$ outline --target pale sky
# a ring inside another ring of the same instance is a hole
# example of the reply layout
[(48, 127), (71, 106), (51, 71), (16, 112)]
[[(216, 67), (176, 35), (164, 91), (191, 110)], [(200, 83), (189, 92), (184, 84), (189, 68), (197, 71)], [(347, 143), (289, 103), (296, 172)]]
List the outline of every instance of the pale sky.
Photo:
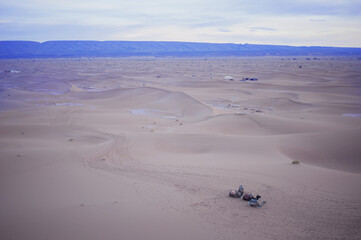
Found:
[(0, 0), (0, 40), (32, 40), (41, 42), (51, 40), (119, 40), (142, 41), (175, 41), (229, 43), (273, 44), (279, 45), (361, 47), (361, 0), (172, 0), (56, 0)]

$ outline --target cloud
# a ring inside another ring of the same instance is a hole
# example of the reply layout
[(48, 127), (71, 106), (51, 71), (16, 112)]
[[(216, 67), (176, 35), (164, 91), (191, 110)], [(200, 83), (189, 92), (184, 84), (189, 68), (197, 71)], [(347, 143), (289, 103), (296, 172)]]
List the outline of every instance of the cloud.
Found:
[(232, 32), (231, 30), (227, 29), (226, 29), (221, 28), (217, 30), (220, 32), (225, 32), (223, 33)]
[(323, 19), (309, 19), (309, 21), (314, 22), (325, 22), (325, 20)]
[(253, 31), (251, 32), (256, 31), (275, 31), (277, 30), (273, 28), (263, 27), (254, 27), (250, 28), (250, 31)]
[(134, 1), (116, 0), (64, 0), (60, 1), (50, 0), (0, 0), (0, 40), (14, 40), (18, 39), (43, 41), (60, 39), (79, 40), (134, 40), (185, 41), (253, 43), (312, 45), (359, 46), (361, 19), (361, 1), (357, 0), (290, 0), (222, 0), (155, 0), (151, 1), (141, 0)]
[(242, 11), (246, 13), (260, 14), (275, 15), (335, 15), (340, 16), (357, 15), (361, 15), (361, 1), (357, 0), (331, 0), (333, 1), (325, 0), (291, 0), (293, 1), (285, 0), (256, 0), (258, 1), (250, 0), (246, 0), (242, 1), (242, 4), (235, 4), (239, 1), (234, 0), (235, 11)]

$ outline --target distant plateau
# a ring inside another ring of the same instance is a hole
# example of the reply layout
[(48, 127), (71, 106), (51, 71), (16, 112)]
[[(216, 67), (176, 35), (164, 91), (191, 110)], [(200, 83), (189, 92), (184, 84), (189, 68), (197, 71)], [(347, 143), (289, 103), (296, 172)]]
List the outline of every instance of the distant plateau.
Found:
[(183, 42), (134, 41), (48, 41), (43, 43), (31, 41), (0, 41), (0, 58), (4, 59), (11, 58), (67, 58), (90, 57), (120, 57), (143, 56), (166, 57), (222, 57), (263, 56), (303, 56), (307, 55), (312, 56), (361, 56), (361, 48), (324, 47), (316, 46), (309, 47), (305, 46), (297, 47), (293, 46), (271, 45), (244, 44), (222, 43), (205, 43)]

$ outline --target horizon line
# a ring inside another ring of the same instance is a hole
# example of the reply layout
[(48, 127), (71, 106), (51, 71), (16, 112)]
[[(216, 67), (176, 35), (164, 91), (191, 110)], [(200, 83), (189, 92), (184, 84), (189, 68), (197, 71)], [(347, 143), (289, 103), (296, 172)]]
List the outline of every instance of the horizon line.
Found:
[(337, 46), (315, 45), (297, 45), (277, 44), (273, 44), (269, 43), (265, 44), (253, 43), (245, 43), (223, 42), (209, 42), (193, 41), (195, 42), (189, 41), (182, 41), (168, 40), (170, 41), (162, 40), (110, 40), (47, 40), (43, 41), (31, 40), (0, 40), (0, 42), (34, 42), (42, 44), (42, 43), (51, 42), (153, 42), (174, 43), (189, 43), (210, 44), (224, 44), (245, 45), (250, 45), (271, 46), (277, 46), (298, 47), (314, 47), (335, 48), (353, 48), (360, 49), (361, 47), (349, 47)]

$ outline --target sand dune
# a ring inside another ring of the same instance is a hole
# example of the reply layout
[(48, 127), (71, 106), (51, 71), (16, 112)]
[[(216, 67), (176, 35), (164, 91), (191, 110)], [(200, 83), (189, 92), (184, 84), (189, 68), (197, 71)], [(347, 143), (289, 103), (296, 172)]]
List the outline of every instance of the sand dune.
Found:
[[(347, 58), (335, 60), (326, 59), (308, 60), (304, 57), (295, 59), (270, 58), (158, 59), (125, 58), (121, 59), (56, 59), (0, 60), (2, 68), (20, 72), (0, 72), (0, 239), (252, 239), (360, 239), (361, 200), (360, 93), (361, 61)], [(260, 210), (249, 207), (246, 202), (228, 197), (228, 192), (241, 184), (253, 194), (260, 194), (267, 203)], [(249, 82), (237, 81), (243, 77), (256, 77), (259, 81)], [(235, 81), (224, 80), (224, 76), (233, 76)], [(296, 159), (300, 164), (291, 164)]]
[[(70, 94), (70, 96), (79, 98), (85, 100), (93, 100), (88, 102), (94, 105), (98, 105), (100, 99), (105, 100), (100, 103), (106, 107), (132, 110), (137, 109), (144, 109), (149, 111), (147, 112), (162, 112), (177, 116), (192, 118), (201, 118), (211, 114), (211, 109), (190, 96), (180, 92), (173, 92), (155, 88), (142, 87), (140, 88), (130, 88), (126, 89), (105, 91), (97, 93), (83, 93)], [(144, 114), (146, 114), (145, 110)]]
[(307, 103), (303, 103), (298, 101), (293, 100), (289, 98), (268, 98), (266, 99), (255, 99), (243, 101), (242, 104), (246, 105), (267, 106), (270, 108), (274, 108), (281, 111), (293, 111), (291, 110), (297, 111), (301, 111), (304, 109), (310, 108), (312, 104)]
[(318, 166), (347, 171), (358, 173), (360, 173), (361, 169), (358, 163), (361, 157), (359, 147), (360, 147), (361, 135), (360, 131), (340, 131), (342, 132), (324, 133), (319, 133), (303, 134), (282, 140), (283, 147), (281, 147), (282, 151), (293, 159), (296, 159), (309, 164), (313, 164)]

